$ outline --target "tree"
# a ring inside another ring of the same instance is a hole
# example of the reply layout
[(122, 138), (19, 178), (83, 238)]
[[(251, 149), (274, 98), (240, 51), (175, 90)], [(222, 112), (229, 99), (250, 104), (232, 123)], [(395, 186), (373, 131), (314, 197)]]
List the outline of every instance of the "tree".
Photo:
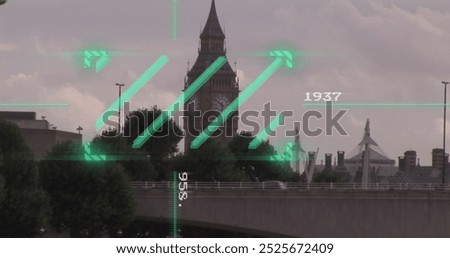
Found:
[(242, 170), (236, 167), (236, 161), (233, 154), (228, 147), (219, 144), (213, 139), (209, 139), (198, 149), (190, 150), (184, 155), (180, 155), (174, 158), (174, 170), (191, 172), (190, 180), (205, 181), (241, 181), (246, 180), (245, 175)]
[(39, 235), (45, 224), (48, 212), (45, 194), (39, 187), (37, 177), (37, 167), (31, 151), (27, 146), (17, 126), (13, 124), (0, 119), (0, 237), (31, 237)]
[[(170, 119), (141, 147), (150, 157), (154, 167), (158, 174), (157, 179), (168, 179), (164, 176), (170, 172), (168, 167), (167, 158), (171, 157), (178, 152), (178, 144), (183, 137), (183, 133), (179, 126), (175, 123), (173, 119)], [(155, 106), (151, 109), (141, 109), (130, 112), (125, 122), (124, 129), (124, 138), (131, 144), (139, 135), (143, 133), (146, 128), (152, 124), (155, 119), (162, 115), (162, 111)]]
[(229, 146), (237, 161), (235, 166), (245, 171), (247, 178), (252, 181), (265, 181), (270, 180), (293, 181), (299, 181), (299, 174), (293, 173), (289, 163), (281, 162), (275, 162), (270, 160), (270, 156), (277, 155), (275, 148), (267, 141), (263, 142), (256, 150), (248, 149), (249, 144), (255, 137), (249, 132), (243, 131), (230, 142)]
[(95, 237), (108, 233), (113, 236), (122, 228), (126, 227), (133, 219), (135, 210), (134, 199), (123, 168), (115, 162), (87, 162), (79, 159), (83, 154), (81, 145), (68, 142), (54, 147), (44, 160), (40, 162), (40, 171), (42, 184), (49, 196), (52, 213), (50, 222), (53, 228), (58, 231), (69, 231), (72, 237)]
[(5, 197), (4, 181), (2, 176), (0, 176), (0, 204), (2, 203)]
[(140, 149), (133, 149), (130, 142), (122, 135), (117, 134), (116, 129), (102, 131), (102, 135), (98, 135), (92, 140), (91, 148), (93, 152), (102, 155), (107, 155), (113, 158), (118, 164), (122, 165), (131, 181), (151, 181), (157, 179), (157, 175), (152, 161), (145, 151)]

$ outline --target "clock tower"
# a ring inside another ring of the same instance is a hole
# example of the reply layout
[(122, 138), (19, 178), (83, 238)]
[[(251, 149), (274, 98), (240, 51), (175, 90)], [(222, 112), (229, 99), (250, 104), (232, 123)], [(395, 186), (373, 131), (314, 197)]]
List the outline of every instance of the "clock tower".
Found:
[[(191, 142), (211, 123), (213, 119), (217, 116), (233, 101), (239, 96), (239, 85), (236, 73), (227, 61), (220, 70), (207, 81), (203, 87), (185, 104), (185, 118), (184, 122), (185, 136), (185, 151), (189, 151)], [(225, 35), (220, 25), (215, 6), (215, 1), (212, 0), (210, 12), (205, 26), (200, 36), (200, 45), (198, 51), (198, 57), (192, 68), (188, 71), (185, 83), (185, 89), (190, 85), (220, 56), (226, 56)], [(216, 132), (212, 137), (216, 139), (222, 144), (227, 144), (236, 134), (238, 127), (238, 111), (236, 111)]]

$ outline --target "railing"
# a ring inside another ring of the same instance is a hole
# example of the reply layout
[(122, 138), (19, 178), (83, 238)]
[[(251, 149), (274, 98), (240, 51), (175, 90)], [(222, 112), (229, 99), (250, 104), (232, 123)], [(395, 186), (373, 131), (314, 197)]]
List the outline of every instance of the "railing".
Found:
[[(302, 190), (372, 190), (380, 191), (397, 190), (405, 191), (409, 190), (434, 191), (450, 190), (450, 185), (435, 184), (429, 183), (422, 184), (400, 183), (395, 184), (389, 183), (384, 183), (368, 184), (366, 188), (360, 183), (314, 183), (284, 182), (275, 181), (265, 182), (194, 182), (190, 181), (188, 184), (188, 190), (204, 190), (208, 189), (223, 190), (263, 190), (272, 191), (277, 190), (281, 191)], [(148, 190), (157, 189), (169, 189), (173, 188), (173, 182), (167, 181), (156, 182), (144, 181), (140, 181), (138, 182), (131, 182), (130, 186), (135, 189), (144, 189)]]

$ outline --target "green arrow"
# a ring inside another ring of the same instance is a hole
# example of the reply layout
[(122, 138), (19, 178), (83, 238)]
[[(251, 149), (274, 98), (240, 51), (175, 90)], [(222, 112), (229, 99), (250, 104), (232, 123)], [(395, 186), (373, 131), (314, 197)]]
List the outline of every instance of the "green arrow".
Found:
[(274, 50), (269, 53), (269, 56), (276, 57), (280, 57), (285, 58), (286, 64), (286, 66), (290, 69), (294, 68), (293, 67), (293, 54), (291, 51), (285, 50)]

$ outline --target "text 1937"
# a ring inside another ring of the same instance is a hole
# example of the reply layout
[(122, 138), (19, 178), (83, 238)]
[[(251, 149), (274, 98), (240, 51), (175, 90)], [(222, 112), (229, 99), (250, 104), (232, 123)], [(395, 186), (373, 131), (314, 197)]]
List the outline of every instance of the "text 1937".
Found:
[(307, 102), (316, 101), (314, 102), (323, 101), (339, 101), (339, 98), (342, 94), (342, 92), (309, 92), (305, 93), (306, 96), (305, 101)]

